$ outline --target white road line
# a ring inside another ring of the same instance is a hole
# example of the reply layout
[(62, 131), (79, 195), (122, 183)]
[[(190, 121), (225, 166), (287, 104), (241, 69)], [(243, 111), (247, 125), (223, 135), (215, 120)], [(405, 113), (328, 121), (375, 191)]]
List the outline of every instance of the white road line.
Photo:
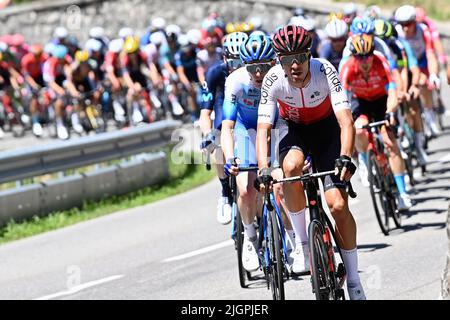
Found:
[(184, 254), (176, 256), (163, 260), (163, 262), (169, 262), (181, 260), (185, 259), (199, 255), (216, 250), (229, 246), (234, 245), (234, 241), (231, 239), (228, 240), (214, 245), (213, 245), (200, 249)]
[(120, 279), (121, 278), (125, 276), (123, 275), (114, 275), (116, 276), (111, 276), (106, 278), (93, 281), (82, 284), (74, 287), (68, 290), (44, 296), (39, 298), (33, 299), (34, 300), (48, 300), (60, 297), (69, 295), (74, 294), (88, 288), (99, 285), (104, 283), (109, 282)]

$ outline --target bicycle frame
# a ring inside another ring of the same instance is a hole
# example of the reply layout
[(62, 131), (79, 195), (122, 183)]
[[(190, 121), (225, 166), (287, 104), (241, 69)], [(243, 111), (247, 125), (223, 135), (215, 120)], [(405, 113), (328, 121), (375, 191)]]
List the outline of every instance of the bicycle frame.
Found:
[[(388, 175), (388, 168), (389, 164), (388, 159), (385, 153), (383, 152), (384, 148), (383, 142), (378, 132), (377, 127), (385, 123), (385, 121), (380, 121), (372, 123), (362, 127), (368, 131), (368, 140), (369, 142), (368, 147), (368, 151), (373, 151), (380, 166), (383, 170), (383, 175), (386, 176)], [(376, 134), (379, 136), (375, 137), (375, 135)]]

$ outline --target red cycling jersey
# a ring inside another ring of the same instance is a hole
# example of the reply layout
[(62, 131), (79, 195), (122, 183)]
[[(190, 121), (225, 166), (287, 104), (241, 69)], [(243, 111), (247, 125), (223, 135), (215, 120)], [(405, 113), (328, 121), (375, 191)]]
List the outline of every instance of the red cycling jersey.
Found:
[(113, 71), (116, 76), (118, 76), (121, 70), (121, 65), (120, 54), (118, 53), (112, 52), (110, 51), (106, 53), (104, 63), (105, 69), (107, 70), (112, 68)]
[(375, 51), (373, 57), (373, 63), (368, 73), (367, 78), (365, 78), (359, 67), (360, 62), (352, 55), (344, 64), (341, 70), (340, 75), (341, 81), (344, 89), (352, 92), (354, 97), (369, 101), (374, 101), (386, 95), (389, 89), (395, 89), (396, 87), (391, 74), (389, 64), (385, 57), (379, 52)]
[(121, 59), (121, 63), (122, 65), (123, 71), (132, 74), (141, 73), (140, 69), (142, 64), (143, 64), (148, 67), (147, 58), (146, 54), (142, 51), (138, 51), (138, 62), (137, 64), (133, 64), (128, 54), (123, 55)]
[(46, 60), (47, 60), (47, 56), (45, 54), (41, 54), (39, 58), (37, 58), (34, 54), (30, 53), (28, 53), (22, 58), (21, 62), (21, 66), (22, 72), (24, 75), (29, 74), (32, 78), (36, 79), (42, 76), (43, 72), (43, 66)]
[(59, 59), (55, 58), (57, 57), (52, 57), (47, 60), (44, 64), (43, 72), (44, 80), (48, 83), (55, 81), (61, 85), (62, 83), (65, 79), (64, 66), (69, 65), (73, 62), (72, 61), (71, 56), (67, 55), (61, 63)]

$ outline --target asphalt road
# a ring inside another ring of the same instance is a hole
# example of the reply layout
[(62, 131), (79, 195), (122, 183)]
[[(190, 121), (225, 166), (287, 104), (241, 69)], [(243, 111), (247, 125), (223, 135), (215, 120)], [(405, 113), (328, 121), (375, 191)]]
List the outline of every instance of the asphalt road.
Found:
[[(244, 299), (257, 300), (272, 299), (262, 280), (254, 281), (248, 289), (242, 289), (239, 285), (235, 250), (230, 239), (230, 225), (224, 226), (217, 223), (215, 215), (216, 203), (220, 188), (216, 180), (186, 193), (148, 205), (127, 210), (58, 230), (0, 246), (0, 299)], [(440, 281), (448, 245), (445, 228), (446, 214), (450, 198), (450, 116), (445, 118), (447, 129), (441, 136), (430, 143), (429, 152), (431, 162), (428, 167), (429, 173), (424, 177), (419, 176), (416, 191), (412, 196), (415, 205), (403, 218), (403, 228), (392, 232), (388, 237), (380, 232), (372, 208), (368, 189), (361, 186), (358, 178), (354, 178), (354, 185), (359, 197), (350, 204), (358, 226), (359, 268), (368, 299), (437, 299), (440, 291)], [(286, 299), (313, 299), (309, 278), (304, 277), (286, 282)], [(446, 85), (443, 94), (447, 97), (450, 91)]]

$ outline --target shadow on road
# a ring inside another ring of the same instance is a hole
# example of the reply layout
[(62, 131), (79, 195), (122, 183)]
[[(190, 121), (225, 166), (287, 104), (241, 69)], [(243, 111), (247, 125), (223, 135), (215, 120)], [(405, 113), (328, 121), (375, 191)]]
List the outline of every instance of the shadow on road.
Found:
[(442, 229), (446, 228), (446, 223), (444, 222), (440, 222), (442, 223), (417, 223), (413, 225), (405, 225), (400, 229), (395, 229), (396, 232), (392, 232), (392, 235), (396, 235), (425, 228), (429, 228)]
[(437, 153), (441, 153), (448, 152), (450, 151), (450, 148), (446, 148), (442, 149), (436, 149), (431, 151), (427, 151), (428, 156), (429, 155), (432, 155)]
[(419, 198), (415, 197), (412, 199), (413, 203), (417, 204), (420, 203), (433, 200), (440, 200), (449, 201), (450, 199), (450, 197), (444, 196), (430, 196), (426, 197), (423, 197)]
[(403, 213), (402, 216), (408, 218), (409, 218), (418, 214), (423, 213), (432, 213), (439, 214), (447, 212), (447, 209), (441, 209), (432, 208), (428, 209), (411, 209), (408, 211)]
[(449, 183), (445, 185), (435, 186), (427, 187), (429, 186), (419, 187), (421, 188), (416, 187), (414, 188), (415, 192), (420, 193), (421, 191), (436, 190), (450, 190), (450, 181)]
[(377, 250), (383, 249), (391, 246), (390, 244), (382, 243), (376, 243), (372, 244), (360, 244), (357, 246), (358, 250), (358, 251), (369, 252), (373, 252)]

